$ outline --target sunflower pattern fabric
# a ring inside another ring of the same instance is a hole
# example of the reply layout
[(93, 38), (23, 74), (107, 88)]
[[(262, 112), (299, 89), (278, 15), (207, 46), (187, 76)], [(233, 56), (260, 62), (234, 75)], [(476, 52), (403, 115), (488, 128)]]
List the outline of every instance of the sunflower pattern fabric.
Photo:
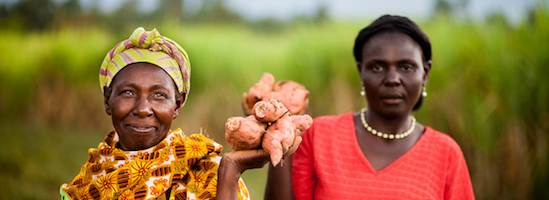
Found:
[[(218, 167), (222, 157), (219, 155), (223, 147), (200, 133), (187, 136), (179, 129), (169, 132), (166, 138), (158, 144), (148, 149), (136, 151), (124, 151), (116, 147), (119, 140), (116, 131), (109, 132), (104, 141), (100, 143), (97, 149), (92, 148), (88, 151), (89, 159), (82, 167), (80, 172), (70, 184), (62, 184), (60, 191), (63, 200), (88, 199), (150, 200), (151, 199), (167, 200), (216, 199)], [(239, 179), (239, 188), (238, 195), (239, 199), (250, 199), (248, 191), (242, 179)]]

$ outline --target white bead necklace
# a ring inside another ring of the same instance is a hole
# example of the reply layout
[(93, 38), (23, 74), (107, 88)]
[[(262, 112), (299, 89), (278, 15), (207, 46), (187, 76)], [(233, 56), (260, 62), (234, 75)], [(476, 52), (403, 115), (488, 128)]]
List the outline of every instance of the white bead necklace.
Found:
[(374, 135), (375, 135), (382, 138), (389, 139), (401, 139), (406, 137), (410, 135), (414, 129), (416, 120), (414, 116), (410, 116), (412, 117), (412, 121), (411, 125), (409, 129), (403, 133), (397, 134), (393, 134), (383, 133), (379, 131), (376, 130), (370, 126), (368, 124), (365, 119), (365, 113), (367, 109), (368, 108), (363, 108), (361, 111), (361, 120), (363, 125), (366, 129), (368, 131)]

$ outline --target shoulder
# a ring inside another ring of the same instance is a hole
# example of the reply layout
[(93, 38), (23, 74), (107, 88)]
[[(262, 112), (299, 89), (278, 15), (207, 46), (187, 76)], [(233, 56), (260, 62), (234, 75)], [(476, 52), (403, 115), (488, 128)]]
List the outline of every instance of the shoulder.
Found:
[(450, 162), (454, 162), (456, 160), (460, 160), (464, 158), (463, 153), (458, 143), (452, 138), (448, 135), (444, 133), (438, 131), (430, 127), (425, 126), (425, 143), (427, 143), (426, 147), (430, 148), (429, 151), (435, 152), (442, 153), (445, 158)]
[(304, 136), (311, 135), (310, 138), (316, 132), (323, 132), (337, 130), (346, 127), (350, 124), (354, 123), (353, 120), (352, 113), (344, 113), (346, 114), (338, 115), (332, 115), (320, 116), (313, 119), (313, 123), (311, 127), (307, 130), (304, 132)]
[(432, 142), (433, 142), (437, 143), (436, 147), (443, 148), (447, 148), (453, 150), (457, 150), (461, 152), (461, 150), (457, 142), (452, 138), (448, 135), (439, 131), (436, 130), (428, 126), (424, 126), (425, 128), (425, 134), (426, 138)]
[(341, 115), (333, 115), (316, 117), (313, 121), (312, 126), (302, 134), (303, 139), (304, 143), (313, 142), (313, 140), (319, 140), (323, 142), (333, 140), (333, 135), (337, 134), (340, 138), (353, 133), (354, 129), (354, 124), (353, 117), (352, 113), (346, 113)]
[(353, 123), (353, 117), (351, 112), (350, 112), (348, 113), (347, 113), (339, 115), (331, 115), (321, 116), (314, 118), (313, 122), (313, 126), (324, 126), (337, 125), (341, 125), (351, 123)]

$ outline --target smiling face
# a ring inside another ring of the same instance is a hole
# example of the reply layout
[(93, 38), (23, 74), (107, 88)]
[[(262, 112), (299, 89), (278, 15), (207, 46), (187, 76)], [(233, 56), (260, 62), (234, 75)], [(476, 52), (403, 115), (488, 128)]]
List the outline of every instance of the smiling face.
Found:
[(421, 94), (422, 85), (426, 84), (430, 68), (430, 64), (422, 60), (422, 50), (418, 43), (406, 34), (398, 32), (384, 32), (373, 36), (364, 44), (362, 52), (362, 62), (356, 62), (366, 94), (369, 109), (384, 116), (391, 118), (403, 116), (409, 114), (418, 100)]
[(161, 68), (148, 63), (137, 63), (124, 67), (114, 78), (110, 87), (105, 90), (105, 105), (107, 114), (112, 115), (112, 122), (120, 138), (120, 148), (124, 150), (139, 150), (148, 148), (157, 144), (165, 138), (171, 126), (172, 121), (179, 113), (185, 95), (177, 95), (177, 89), (171, 77)]

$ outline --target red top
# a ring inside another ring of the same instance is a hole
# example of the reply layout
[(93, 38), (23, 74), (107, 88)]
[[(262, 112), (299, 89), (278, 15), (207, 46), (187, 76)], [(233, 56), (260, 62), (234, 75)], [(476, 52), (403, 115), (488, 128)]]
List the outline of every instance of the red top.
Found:
[(337, 116), (327, 116), (319, 117), (314, 120), (313, 126), (302, 135), (303, 140), (293, 157), (292, 181), (294, 194), (297, 200), (310, 199), (445, 199), (465, 200), (474, 198), (472, 186), (467, 166), (460, 147), (452, 138), (429, 127), (425, 126), (425, 132), (411, 149), (388, 166), (379, 171), (375, 171), (363, 153), (358, 144), (352, 112)]

